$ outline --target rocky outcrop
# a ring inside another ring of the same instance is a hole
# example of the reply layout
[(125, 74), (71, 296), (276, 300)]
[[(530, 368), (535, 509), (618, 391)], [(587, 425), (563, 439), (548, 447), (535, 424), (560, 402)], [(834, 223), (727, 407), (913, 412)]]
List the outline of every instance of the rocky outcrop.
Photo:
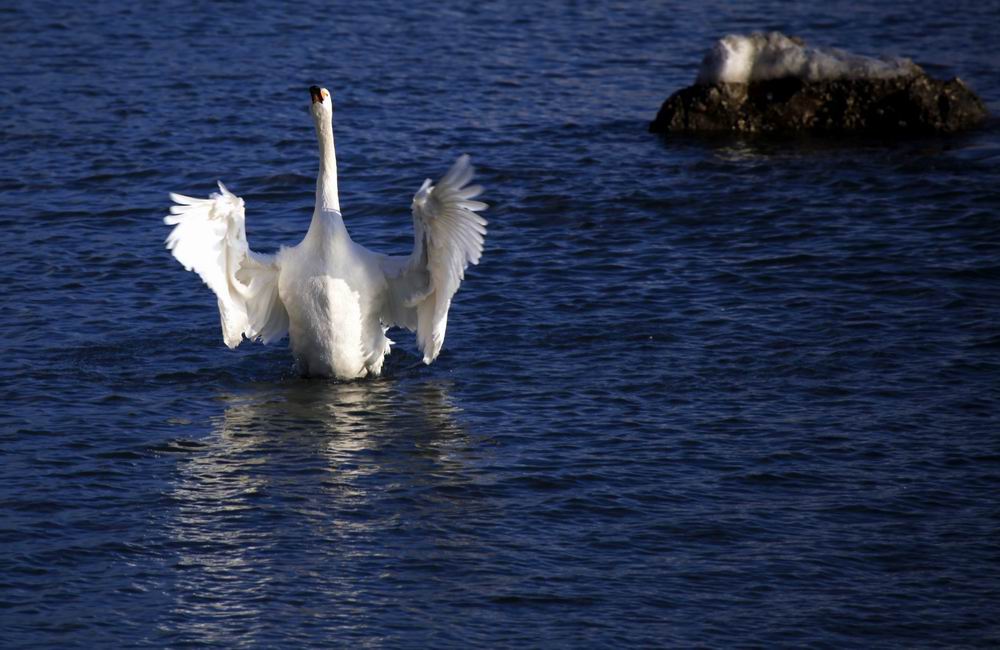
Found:
[(805, 132), (863, 132), (892, 133), (915, 132), (953, 132), (977, 126), (989, 115), (982, 101), (960, 79), (934, 80), (921, 71), (915, 74), (890, 78), (842, 79), (808, 81), (798, 78), (775, 79), (745, 83), (696, 84), (678, 91), (665, 101), (648, 129), (655, 133), (696, 132), (786, 133)]

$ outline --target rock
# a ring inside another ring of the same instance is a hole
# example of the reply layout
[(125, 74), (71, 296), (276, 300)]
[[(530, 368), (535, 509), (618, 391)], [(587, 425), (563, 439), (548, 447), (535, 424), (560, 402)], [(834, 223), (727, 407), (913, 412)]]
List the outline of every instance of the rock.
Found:
[(919, 69), (913, 74), (888, 78), (848, 78), (814, 81), (807, 81), (800, 78), (786, 78), (738, 83), (696, 84), (676, 92), (664, 102), (649, 130), (655, 133), (698, 132), (876, 132), (880, 133), (953, 132), (976, 126), (985, 120), (988, 114), (983, 102), (958, 78), (946, 81), (932, 79)]

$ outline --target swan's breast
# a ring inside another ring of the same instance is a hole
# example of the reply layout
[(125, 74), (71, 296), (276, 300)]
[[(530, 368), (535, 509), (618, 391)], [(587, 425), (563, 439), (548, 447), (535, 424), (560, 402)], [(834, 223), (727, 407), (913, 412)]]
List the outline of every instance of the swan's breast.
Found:
[(366, 372), (362, 340), (363, 325), (361, 296), (344, 279), (324, 273), (283, 273), (279, 281), (279, 293), (289, 317), (289, 336), (292, 350), (303, 372), (312, 375), (333, 375), (343, 378), (364, 377)]

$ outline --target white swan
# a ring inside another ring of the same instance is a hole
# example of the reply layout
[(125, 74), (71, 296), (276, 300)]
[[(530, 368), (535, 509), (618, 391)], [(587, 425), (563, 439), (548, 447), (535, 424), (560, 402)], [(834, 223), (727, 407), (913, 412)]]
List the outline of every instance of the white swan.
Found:
[(391, 325), (414, 330), (426, 364), (437, 358), (445, 338), (449, 306), (469, 264), (479, 263), (488, 222), (476, 213), (488, 206), (474, 199), (483, 188), (468, 184), (474, 174), (467, 155), (461, 156), (435, 186), (427, 179), (413, 198), (414, 248), (409, 256), (388, 256), (370, 251), (352, 241), (345, 227), (340, 210), (332, 121), (333, 106), (329, 91), (313, 86), (310, 91), (320, 153), (320, 164), (313, 217), (305, 238), (295, 247), (283, 247), (274, 255), (263, 255), (248, 249), (244, 223), (244, 201), (219, 184), (220, 193), (203, 200), (171, 193), (174, 203), (164, 223), (175, 226), (166, 240), (167, 247), (186, 269), (195, 271), (217, 296), (225, 345), (234, 348), (245, 338), (270, 343), (287, 335), (301, 373), (349, 379), (378, 375), (392, 343), (384, 334)]

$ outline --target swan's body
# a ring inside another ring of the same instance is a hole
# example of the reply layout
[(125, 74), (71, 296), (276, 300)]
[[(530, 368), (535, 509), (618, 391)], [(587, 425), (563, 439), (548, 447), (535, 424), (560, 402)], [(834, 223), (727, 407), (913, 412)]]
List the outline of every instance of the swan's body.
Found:
[(450, 303), (469, 263), (477, 264), (481, 255), (486, 221), (475, 213), (487, 207), (474, 199), (482, 188), (467, 185), (473, 174), (467, 155), (461, 157), (435, 187), (427, 180), (414, 197), (412, 207), (415, 232), (414, 251), (407, 257), (392, 257), (370, 251), (350, 240), (340, 212), (332, 123), (332, 104), (327, 90), (312, 88), (312, 110), (320, 146), (320, 165), (314, 213), (306, 237), (295, 247), (283, 247), (273, 257), (255, 253), (246, 245), (243, 202), (220, 184), (221, 193), (204, 200), (171, 194), (176, 204), (164, 222), (176, 226), (167, 239), (167, 246), (187, 269), (196, 271), (217, 295), (224, 339), (232, 349), (245, 338), (266, 343), (288, 336), (301, 373), (350, 379), (379, 374), (392, 342), (384, 334), (391, 325), (415, 330), (425, 363), (431, 363), (439, 353), (444, 340)]

